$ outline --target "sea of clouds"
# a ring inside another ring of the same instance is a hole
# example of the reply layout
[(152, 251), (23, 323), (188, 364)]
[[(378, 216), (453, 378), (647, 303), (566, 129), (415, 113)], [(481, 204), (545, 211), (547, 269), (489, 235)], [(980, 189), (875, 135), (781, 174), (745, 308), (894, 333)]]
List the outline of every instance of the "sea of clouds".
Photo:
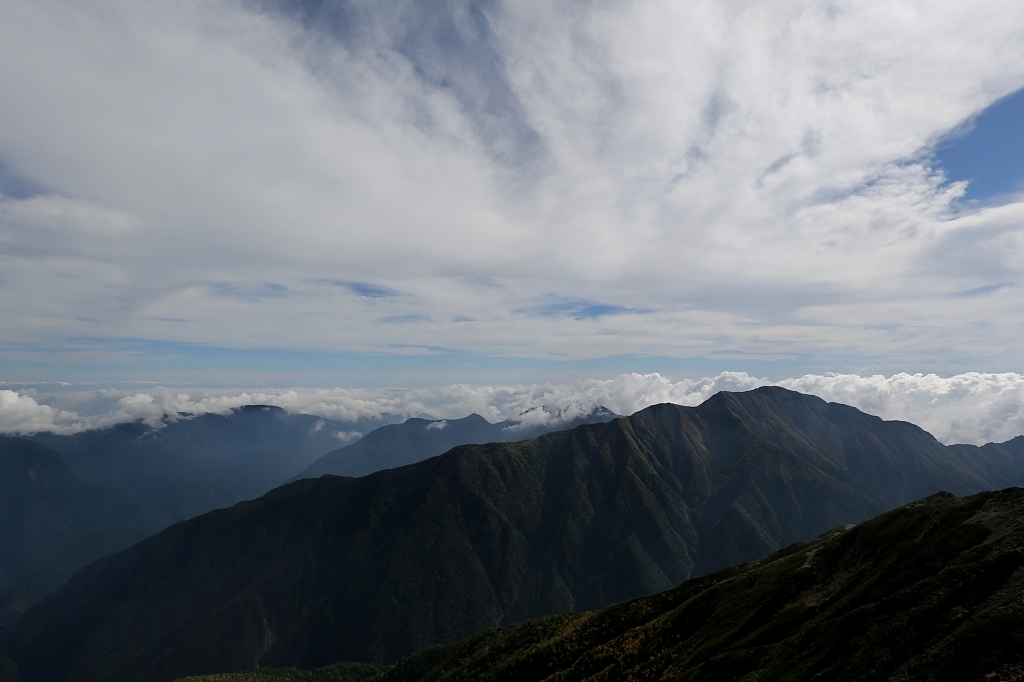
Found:
[(353, 423), (390, 417), (460, 418), (476, 411), (493, 422), (514, 417), (535, 422), (553, 419), (569, 420), (602, 405), (623, 416), (664, 401), (693, 407), (719, 391), (741, 391), (772, 384), (852, 406), (885, 419), (909, 421), (924, 428), (945, 443), (1002, 442), (1024, 433), (1024, 375), (1013, 373), (966, 373), (944, 378), (933, 374), (906, 374), (863, 376), (852, 374), (811, 374), (774, 382), (739, 372), (725, 372), (712, 377), (676, 380), (660, 374), (624, 374), (612, 379), (589, 379), (570, 384), (541, 384), (488, 387), (463, 384), (421, 389), (184, 389), (159, 387), (142, 390), (109, 389), (47, 393), (44, 387), (0, 391), (0, 433), (25, 434), (47, 431), (67, 434), (138, 420), (157, 426), (164, 420), (209, 413), (225, 414), (240, 406), (252, 404), (276, 405), (292, 413), (304, 413)]

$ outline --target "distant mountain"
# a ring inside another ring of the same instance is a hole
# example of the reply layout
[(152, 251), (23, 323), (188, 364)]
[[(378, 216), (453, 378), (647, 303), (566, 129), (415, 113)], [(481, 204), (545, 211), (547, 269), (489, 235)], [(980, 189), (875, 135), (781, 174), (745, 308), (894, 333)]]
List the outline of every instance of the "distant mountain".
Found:
[(7, 576), (5, 587), (10, 585), (15, 579), (91, 534), (106, 527), (123, 524), (153, 526), (161, 516), (159, 510), (143, 501), (99, 483), (90, 473), (44, 445), (20, 438), (0, 437), (0, 575)]
[[(108, 552), (123, 549), (128, 538), (140, 539), (174, 522), (258, 496), (280, 484), (340, 443), (337, 433), (348, 439), (359, 437), (352, 423), (331, 421), (308, 415), (293, 415), (275, 407), (249, 405), (222, 416), (212, 414), (166, 421), (159, 429), (137, 422), (65, 436), (44, 433), (22, 438), (0, 437), (0, 623), (11, 619), (79, 569)], [(357, 426), (365, 429), (380, 424), (376, 421)]]
[(582, 424), (607, 422), (617, 418), (615, 414), (602, 405), (584, 414), (572, 417), (551, 408), (534, 408), (520, 417), (532, 417), (529, 412), (544, 410), (546, 418), (532, 425), (528, 422), (509, 420), (492, 424), (476, 413), (461, 419), (440, 420), (410, 419), (401, 424), (387, 425), (374, 430), (358, 441), (326, 454), (292, 479), (315, 478), (325, 474), (359, 477), (381, 470), (399, 467), (439, 455), (459, 445), (526, 440), (552, 431), (569, 429)]
[(1008, 485), (1018, 481), (1024, 481), (1024, 436), (1019, 436), (1011, 440), (1003, 443), (990, 443), (980, 446), (961, 444), (948, 446), (950, 450), (954, 452), (974, 470), (990, 480), (1002, 482)]
[(356, 479), (330, 476), (289, 484), (255, 500), (180, 523), (128, 549), (94, 563), (0, 631), (0, 652), (16, 662), (27, 680), (169, 680), (181, 675), (286, 665), (310, 668), (342, 660), (389, 663), (430, 645), (541, 615), (591, 609), (670, 588), (690, 578), (758, 557), (943, 489), (961, 494), (1004, 485), (1020, 463), (1011, 452), (980, 463), (988, 451), (946, 448), (915, 425), (881, 420), (853, 409), (775, 387), (743, 393), (720, 393), (695, 409), (663, 404), (608, 423), (583, 426), (518, 443), (461, 446), (438, 458)]
[(122, 550), (155, 533), (155, 528), (115, 528), (98, 529), (65, 550), (58, 553), (11, 582), (9, 586), (0, 592), (0, 625), (11, 621), (48, 594), (58, 588), (82, 568), (108, 554)]
[(40, 434), (30, 437), (57, 451), (105, 485), (149, 501), (163, 513), (162, 526), (243, 500), (255, 498), (286, 481), (321, 456), (337, 447), (339, 440), (334, 434), (352, 432), (352, 423), (326, 420), (312, 415), (290, 414), (277, 407), (254, 405), (237, 409), (226, 415), (208, 414), (168, 421), (158, 429), (137, 422), (66, 436)]

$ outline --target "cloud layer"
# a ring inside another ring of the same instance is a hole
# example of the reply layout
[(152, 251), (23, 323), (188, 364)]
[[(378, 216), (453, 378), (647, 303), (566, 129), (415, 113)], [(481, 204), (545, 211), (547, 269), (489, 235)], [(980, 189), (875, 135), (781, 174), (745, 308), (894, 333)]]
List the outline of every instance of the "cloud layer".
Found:
[(902, 367), (1020, 367), (1024, 202), (982, 207), (959, 202), (964, 185), (946, 183), (931, 154), (940, 138), (1005, 94), (1024, 86), (1024, 5), (995, 0), (973, 2), (788, 2), (450, 3), (277, 2), (65, 3), (6, 3), (0, 16), (0, 354), (27, 347), (38, 353), (67, 339), (137, 339), (247, 347), (363, 352), (445, 349), (501, 357), (590, 358), (627, 353), (690, 357), (731, 351), (762, 359), (884, 357)]
[(675, 381), (659, 374), (625, 374), (611, 380), (586, 380), (572, 384), (487, 387), (463, 385), (424, 389), (286, 389), (248, 390), (200, 389), (186, 391), (158, 388), (141, 391), (73, 391), (44, 394), (36, 389), (19, 392), (0, 390), (0, 433), (30, 433), (47, 430), (68, 433), (139, 419), (156, 426), (165, 417), (227, 412), (245, 404), (269, 404), (291, 411), (344, 421), (375, 420), (390, 416), (417, 416), (438, 419), (461, 418), (474, 411), (493, 421), (517, 417), (528, 410), (534, 420), (555, 414), (568, 421), (601, 405), (623, 415), (663, 402), (694, 406), (721, 390), (742, 391), (765, 385), (776, 385), (853, 406), (882, 418), (904, 420), (917, 424), (945, 443), (1003, 442), (1024, 433), (1024, 375), (968, 373), (947, 378), (931, 375), (862, 376), (846, 374), (807, 375), (775, 382), (731, 371), (711, 377)]

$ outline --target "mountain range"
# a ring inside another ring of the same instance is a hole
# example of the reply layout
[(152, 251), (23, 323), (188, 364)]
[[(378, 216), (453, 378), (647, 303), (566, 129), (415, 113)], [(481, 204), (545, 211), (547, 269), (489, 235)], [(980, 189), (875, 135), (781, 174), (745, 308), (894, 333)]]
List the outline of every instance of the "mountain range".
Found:
[(310, 466), (341, 473), (365, 473), (431, 457), (459, 444), (526, 438), (558, 427), (615, 418), (603, 408), (572, 418), (549, 413), (543, 423), (528, 427), (516, 420), (492, 424), (477, 415), (454, 421), (414, 419), (374, 429), (351, 447), (336, 449), (338, 435), (358, 439), (361, 430), (378, 423), (329, 421), (315, 416), (289, 413), (275, 407), (256, 405), (237, 409), (225, 415), (210, 414), (166, 420), (158, 429), (138, 422), (66, 436), (44, 433), (25, 438), (0, 437), (0, 623), (7, 622), (61, 584), (76, 571), (106, 553), (119, 550), (172, 523), (263, 494)]
[(510, 420), (492, 423), (475, 413), (461, 419), (441, 420), (409, 419), (401, 424), (387, 425), (373, 431), (354, 443), (325, 454), (291, 480), (314, 478), (327, 474), (360, 477), (379, 470), (399, 467), (439, 455), (459, 445), (526, 440), (554, 430), (565, 430), (584, 424), (609, 422), (618, 416), (606, 408), (599, 406), (584, 414), (569, 418), (557, 413), (538, 423)]
[(108, 487), (131, 494), (152, 504), (162, 516), (164, 525), (258, 496), (281, 484), (340, 443), (334, 433), (352, 431), (352, 424), (304, 414), (291, 414), (278, 407), (253, 405), (240, 408), (223, 415), (209, 413), (196, 416), (165, 420), (159, 427), (133, 422), (71, 435), (37, 434), (29, 438), (49, 447)]
[(258, 499), (182, 522), (120, 553), (100, 559), (0, 631), (0, 652), (15, 662), (27, 680), (170, 680), (182, 675), (288, 665), (311, 668), (345, 660), (388, 664), (430, 645), (451, 642), (480, 631), (544, 615), (585, 610), (667, 590), (691, 578), (751, 560), (944, 489), (959, 495), (1018, 484), (1024, 461), (1024, 438), (996, 446), (944, 446), (915, 425), (880, 420), (852, 408), (773, 387), (742, 393), (719, 393), (696, 408), (662, 404), (607, 423), (587, 425), (522, 442), (459, 446), (439, 457), (358, 478), (328, 476), (288, 484)]

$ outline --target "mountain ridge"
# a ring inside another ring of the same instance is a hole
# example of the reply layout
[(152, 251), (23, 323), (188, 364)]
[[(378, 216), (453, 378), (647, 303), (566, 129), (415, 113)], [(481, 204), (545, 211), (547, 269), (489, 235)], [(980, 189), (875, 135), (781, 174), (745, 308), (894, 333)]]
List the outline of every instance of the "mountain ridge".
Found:
[(369, 433), (358, 441), (325, 454), (287, 482), (329, 474), (358, 477), (383, 469), (396, 468), (442, 454), (459, 445), (527, 440), (552, 431), (566, 430), (582, 424), (606, 422), (618, 417), (604, 406), (599, 406), (569, 419), (563, 419), (561, 413), (555, 414), (553, 419), (531, 425), (521, 421), (509, 420), (493, 423), (476, 413), (457, 419), (430, 420), (419, 418), (411, 418), (402, 423), (383, 426)]
[[(0, 651), (34, 676), (47, 679), (172, 679), (180, 675), (278, 665), (321, 666), (340, 660), (391, 662), (426, 646), (539, 615), (586, 609), (668, 589), (691, 577), (762, 556), (837, 526), (867, 519), (929, 488), (967, 494), (995, 485), (988, 479), (1011, 477), (1018, 460), (1013, 452), (989, 463), (988, 478), (975, 471), (963, 451), (946, 447), (914, 425), (880, 420), (852, 409), (780, 389), (760, 389), (742, 394), (718, 394), (696, 408), (662, 404), (608, 423), (583, 426), (523, 442), (460, 446), (437, 458), (355, 479), (329, 476), (290, 483), (258, 499), (187, 521), (88, 568), (0, 632)], [(974, 458), (987, 456), (982, 449), (966, 451)]]

